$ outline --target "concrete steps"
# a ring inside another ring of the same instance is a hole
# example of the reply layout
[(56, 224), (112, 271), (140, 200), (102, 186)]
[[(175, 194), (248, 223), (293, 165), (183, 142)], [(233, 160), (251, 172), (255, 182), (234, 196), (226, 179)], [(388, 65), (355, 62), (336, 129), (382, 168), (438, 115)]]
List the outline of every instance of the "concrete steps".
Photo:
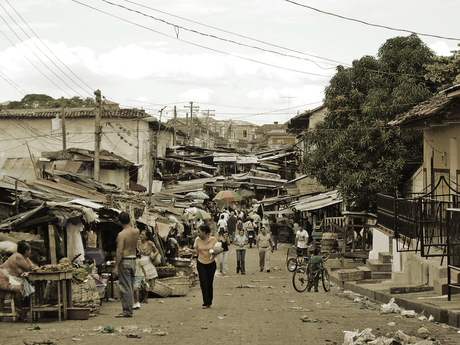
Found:
[(391, 261), (392, 257), (391, 253), (387, 252), (379, 252), (379, 259), (370, 259), (366, 260), (366, 266), (371, 273), (371, 279), (380, 280), (386, 280), (392, 278), (392, 266)]

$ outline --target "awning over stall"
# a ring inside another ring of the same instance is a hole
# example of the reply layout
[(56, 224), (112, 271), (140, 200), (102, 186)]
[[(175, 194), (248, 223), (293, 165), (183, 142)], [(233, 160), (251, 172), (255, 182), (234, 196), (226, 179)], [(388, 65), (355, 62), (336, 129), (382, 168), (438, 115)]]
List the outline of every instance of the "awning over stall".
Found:
[(330, 192), (324, 193), (314, 196), (302, 199), (296, 202), (290, 204), (289, 207), (295, 211), (311, 211), (327, 207), (332, 205), (341, 203), (344, 200), (338, 196), (338, 191), (332, 191)]

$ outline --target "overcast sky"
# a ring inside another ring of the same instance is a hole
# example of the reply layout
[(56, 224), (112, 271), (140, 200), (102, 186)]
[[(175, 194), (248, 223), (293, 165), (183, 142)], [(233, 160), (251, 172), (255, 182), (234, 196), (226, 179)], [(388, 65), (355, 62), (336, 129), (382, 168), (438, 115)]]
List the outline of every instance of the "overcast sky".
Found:
[(128, 108), (142, 108), (158, 118), (160, 109), (164, 108), (162, 120), (173, 117), (174, 104), (182, 117), (192, 102), (200, 111), (213, 110), (217, 119), (236, 119), (249, 121), (259, 125), (276, 121), (285, 122), (299, 112), (316, 108), (322, 104), (325, 89), (338, 64), (348, 66), (365, 55), (376, 56), (379, 47), (389, 38), (408, 35), (413, 32), (432, 36), (418, 36), (439, 55), (449, 55), (449, 51), (460, 49), (457, 45), (460, 41), (460, 1), (456, 0), (332, 0), (321, 1), (249, 0), (186, 1), (126, 0), (0, 0), (0, 102), (19, 100), (26, 94), (46, 94), (52, 97), (93, 97), (94, 90), (99, 89), (106, 98)]

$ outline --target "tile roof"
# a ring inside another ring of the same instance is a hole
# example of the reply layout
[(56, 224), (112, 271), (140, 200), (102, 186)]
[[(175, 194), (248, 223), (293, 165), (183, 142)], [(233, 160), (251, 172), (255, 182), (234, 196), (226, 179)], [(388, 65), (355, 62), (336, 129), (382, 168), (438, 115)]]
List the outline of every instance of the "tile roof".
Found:
[[(53, 108), (51, 109), (5, 109), (0, 111), (0, 118), (52, 118), (59, 117), (61, 113), (61, 108)], [(144, 110), (134, 109), (102, 109), (101, 114), (101, 118), (144, 118), (149, 116)], [(95, 117), (94, 112), (95, 108), (71, 108), (66, 110), (66, 118), (90, 118)]]
[(460, 97), (449, 97), (444, 93), (440, 93), (425, 101), (417, 105), (403, 115), (388, 123), (391, 126), (396, 126), (416, 128), (426, 128), (430, 126), (443, 125), (460, 121)]

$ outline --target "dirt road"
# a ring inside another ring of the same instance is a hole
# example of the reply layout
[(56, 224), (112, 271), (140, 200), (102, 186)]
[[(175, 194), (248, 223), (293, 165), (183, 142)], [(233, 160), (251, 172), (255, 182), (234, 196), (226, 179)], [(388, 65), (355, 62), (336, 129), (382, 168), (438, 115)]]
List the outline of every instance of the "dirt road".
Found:
[[(273, 255), (271, 272), (259, 272), (257, 248), (247, 249), (247, 275), (236, 274), (236, 259), (233, 245), (229, 257), (229, 272), (227, 276), (216, 277), (213, 306), (209, 309), (202, 309), (201, 292), (197, 284), (186, 297), (152, 298), (137, 311), (132, 319), (113, 318), (122, 310), (119, 302), (103, 302), (100, 315), (84, 321), (67, 321), (45, 320), (38, 322), (40, 330), (29, 330), (29, 323), (0, 322), (0, 344), (11, 345), (22, 344), (84, 344), (144, 344), (159, 343), (180, 345), (185, 344), (238, 344), (242, 343), (261, 344), (344, 344), (344, 331), (363, 330), (370, 327), (375, 337), (392, 336), (399, 330), (408, 335), (436, 339), (441, 344), (460, 344), (460, 336), (457, 329), (425, 320), (403, 317), (399, 314), (381, 314), (379, 304), (365, 301), (355, 302), (358, 296), (335, 287), (328, 293), (323, 292), (297, 293), (292, 286), (292, 274), (286, 270), (285, 259), (287, 245), (281, 245)], [(103, 333), (99, 330), (109, 325), (116, 328), (116, 333)], [(430, 334), (424, 335), (418, 334), (420, 327), (425, 327)], [(306, 316), (308, 323), (300, 320)]]

